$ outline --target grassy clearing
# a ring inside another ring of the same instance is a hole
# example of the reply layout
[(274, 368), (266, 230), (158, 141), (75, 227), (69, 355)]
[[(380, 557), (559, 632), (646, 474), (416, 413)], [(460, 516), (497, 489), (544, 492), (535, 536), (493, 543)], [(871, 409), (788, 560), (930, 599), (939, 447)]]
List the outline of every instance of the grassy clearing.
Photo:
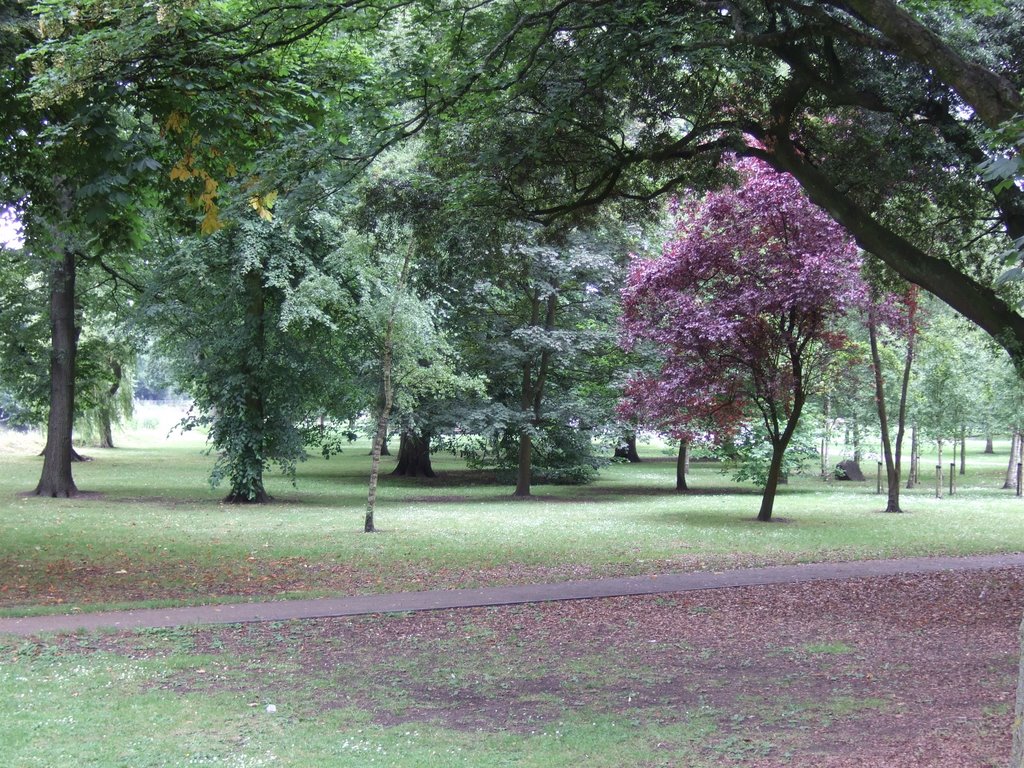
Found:
[[(903, 693), (917, 688), (903, 659), (875, 655), (924, 644), (920, 620), (886, 637), (901, 616), (897, 610), (864, 633), (859, 616), (836, 622), (847, 589), (834, 605), (808, 612), (820, 625), (779, 635), (781, 623), (738, 634), (744, 620), (775, 621), (780, 602), (770, 612), (667, 595), (617, 603), (622, 614), (606, 616), (566, 604), (423, 616), (70, 636), (30, 641), (0, 639), (0, 755), (14, 768), (62, 766), (289, 766), (679, 766), (783, 765), (814, 746), (815, 733), (860, 734), (870, 721), (927, 712), (927, 701), (906, 703)], [(300, 468), (298, 487), (271, 479), (275, 503), (265, 508), (227, 506), (205, 483), (211, 461), (196, 438), (161, 441), (143, 433), (75, 468), (78, 485), (90, 495), (70, 500), (28, 498), (40, 461), (23, 441), (0, 446), (0, 600), (9, 614), (135, 604), (369, 591), (864, 557), (1018, 551), (1024, 538), (1024, 503), (1000, 488), (1006, 450), (987, 458), (975, 446), (957, 496), (937, 500), (931, 487), (907, 494), (908, 515), (884, 516), (873, 485), (798, 479), (779, 497), (776, 525), (756, 524), (757, 490), (734, 484), (710, 465), (694, 465), (692, 494), (675, 495), (672, 459), (649, 447), (645, 464), (610, 466), (596, 485), (579, 488), (539, 487), (535, 501), (513, 502), (509, 488), (485, 484), (449, 456), (434, 463), (445, 476), (435, 484), (385, 479), (377, 515), (382, 534), (360, 533), (368, 457), (360, 444), (330, 462), (312, 458)], [(983, 713), (954, 711), (956, 728), (967, 716), (978, 739), (1011, 717), (1006, 704), (992, 697)], [(986, 657), (984, 690), (1011, 691), (1015, 659), (1010, 646), (1003, 655)], [(936, 660), (961, 658), (963, 631), (933, 653)], [(991, 591), (971, 584), (964, 605)], [(963, 608), (935, 611), (941, 617), (967, 615)]]
[(484, 483), (453, 457), (441, 456), (434, 461), (443, 478), (430, 482), (385, 478), (380, 491), (377, 536), (360, 533), (369, 459), (360, 443), (329, 461), (313, 458), (301, 465), (297, 487), (271, 475), (267, 486), (277, 501), (263, 508), (228, 505), (205, 483), (211, 460), (198, 437), (161, 439), (153, 432), (121, 437), (122, 449), (93, 452), (96, 460), (76, 466), (76, 481), (86, 495), (68, 501), (21, 496), (34, 485), (41, 461), (24, 443), (0, 452), (0, 605), (7, 615), (67, 609), (382, 591), (794, 562), (941, 554), (959, 555), (1020, 550), (1024, 541), (1024, 501), (1001, 489), (1007, 445), (992, 457), (981, 454), (981, 444), (970, 446), (967, 476), (958, 478), (957, 496), (935, 499), (933, 484), (904, 493), (908, 515), (882, 515), (874, 481), (853, 484), (797, 477), (776, 502), (777, 524), (753, 524), (760, 497), (754, 487), (732, 483), (715, 465), (695, 464), (690, 480), (694, 491), (683, 496), (674, 492), (674, 463), (656, 447), (648, 447), (644, 464), (608, 466), (597, 483), (583, 487), (537, 486), (534, 501), (513, 501), (508, 487)]

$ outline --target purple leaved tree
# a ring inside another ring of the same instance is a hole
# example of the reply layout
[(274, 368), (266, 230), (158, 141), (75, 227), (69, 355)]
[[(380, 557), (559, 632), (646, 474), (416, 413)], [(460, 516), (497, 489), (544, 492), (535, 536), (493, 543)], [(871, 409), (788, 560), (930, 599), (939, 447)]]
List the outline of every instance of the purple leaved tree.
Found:
[(627, 349), (652, 344), (663, 360), (658, 373), (631, 381), (623, 409), (682, 435), (695, 430), (720, 441), (752, 407), (759, 415), (773, 450), (758, 519), (770, 521), (785, 451), (793, 436), (807, 398), (833, 375), (848, 341), (835, 322), (866, 297), (857, 248), (838, 225), (806, 199), (795, 180), (754, 159), (738, 162), (739, 186), (711, 194), (679, 212), (676, 234), (656, 260), (634, 259), (623, 295), (622, 342)]

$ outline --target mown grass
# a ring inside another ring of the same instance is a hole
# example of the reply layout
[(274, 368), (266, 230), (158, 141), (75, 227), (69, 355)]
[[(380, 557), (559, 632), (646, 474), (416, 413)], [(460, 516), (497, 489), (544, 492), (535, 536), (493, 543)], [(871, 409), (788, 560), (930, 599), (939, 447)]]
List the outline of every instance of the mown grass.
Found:
[[(6, 600), (8, 614), (95, 608), (105, 604), (141, 604), (166, 590), (165, 603), (231, 599), (243, 587), (248, 598), (486, 583), (504, 579), (632, 573), (767, 563), (916, 555), (1019, 551), (1024, 540), (1024, 501), (1001, 489), (1007, 446), (987, 457), (974, 445), (956, 498), (935, 499), (931, 484), (905, 494), (907, 515), (884, 515), (874, 486), (796, 478), (776, 502), (777, 524), (754, 523), (759, 497), (751, 486), (734, 484), (711, 465), (694, 465), (691, 495), (673, 493), (674, 463), (655, 446), (648, 446), (644, 464), (610, 466), (592, 487), (536, 487), (537, 500), (513, 502), (508, 487), (484, 484), (450, 456), (434, 461), (444, 477), (437, 483), (384, 479), (378, 511), (379, 535), (361, 534), (368, 457), (362, 444), (329, 461), (312, 459), (301, 466), (297, 488), (272, 476), (269, 486), (277, 501), (266, 507), (225, 506), (205, 482), (211, 462), (199, 440), (125, 436), (122, 447), (76, 467), (76, 481), (88, 495), (68, 501), (20, 496), (34, 485), (41, 461), (29, 451), (4, 451), (0, 457), (0, 584), (20, 597)], [(868, 696), (754, 699), (730, 709), (709, 702), (681, 708), (653, 701), (624, 714), (622, 696), (666, 684), (657, 666), (624, 665), (622, 652), (593, 648), (567, 659), (542, 643), (519, 646), (514, 633), (501, 636), (502, 652), (488, 650), (496, 638), (467, 618), (442, 640), (397, 635), (390, 617), (380, 617), (382, 646), (360, 648), (358, 663), (346, 664), (347, 639), (323, 628), (312, 638), (305, 622), (286, 623), (247, 647), (238, 628), (160, 630), (114, 636), (83, 634), (61, 639), (0, 639), (0, 762), (16, 768), (222, 766), (344, 767), (349, 766), (694, 766), (740, 765), (767, 755), (784, 765), (793, 737), (886, 705)], [(480, 713), (511, 698), (519, 708), (479, 729), (450, 723), (445, 709), (476, 696)], [(808, 639), (806, 644), (765, 651), (828, 665), (850, 654), (848, 642)], [(549, 677), (578, 697), (522, 692)], [(748, 738), (742, 728), (755, 715), (780, 729)], [(317, 665), (297, 651), (332, 646), (332, 661)], [(679, 646), (678, 652), (704, 661), (708, 649)], [(694, 680), (714, 690), (715, 679)], [(681, 608), (699, 618), (700, 607)]]
[(777, 499), (773, 525), (754, 523), (760, 496), (753, 486), (734, 483), (713, 464), (693, 464), (689, 494), (674, 493), (674, 462), (657, 446), (647, 446), (645, 463), (609, 465), (592, 486), (535, 486), (535, 500), (514, 501), (507, 486), (484, 483), (453, 456), (436, 456), (437, 482), (384, 477), (378, 500), (376, 536), (361, 533), (369, 461), (366, 447), (358, 443), (332, 459), (311, 458), (300, 466), (296, 487), (271, 474), (267, 485), (276, 501), (263, 507), (222, 504), (223, 489), (211, 489), (206, 482), (211, 462), (199, 437), (165, 439), (153, 432), (123, 436), (121, 449), (92, 452), (95, 460), (75, 467), (76, 482), (85, 495), (72, 499), (42, 499), (24, 495), (36, 482), (41, 460), (27, 450), (0, 452), (0, 604), (6, 615), (100, 607), (380, 591), (778, 563), (926, 555), (957, 555), (1019, 551), (1024, 543), (1024, 501), (1001, 489), (1007, 445), (991, 456), (982, 455), (980, 443), (970, 445), (967, 476), (959, 477), (957, 495), (936, 500), (933, 482), (904, 493), (905, 515), (884, 515), (873, 477), (864, 483), (825, 482), (815, 477), (794, 478)]

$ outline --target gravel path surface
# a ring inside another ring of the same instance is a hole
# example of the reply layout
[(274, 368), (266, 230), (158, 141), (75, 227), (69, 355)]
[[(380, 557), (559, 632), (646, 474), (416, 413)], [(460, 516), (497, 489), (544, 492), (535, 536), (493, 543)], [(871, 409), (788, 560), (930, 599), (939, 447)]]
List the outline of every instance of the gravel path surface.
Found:
[(681, 592), (721, 588), (826, 581), (954, 571), (982, 570), (1024, 566), (1024, 553), (963, 557), (942, 557), (819, 563), (710, 572), (675, 573), (656, 576), (621, 577), (545, 584), (516, 585), (475, 589), (439, 590), (312, 599), (245, 603), (0, 619), (0, 633), (29, 636), (45, 632), (69, 632), (92, 629), (130, 629), (212, 624), (230, 624), (490, 606)]

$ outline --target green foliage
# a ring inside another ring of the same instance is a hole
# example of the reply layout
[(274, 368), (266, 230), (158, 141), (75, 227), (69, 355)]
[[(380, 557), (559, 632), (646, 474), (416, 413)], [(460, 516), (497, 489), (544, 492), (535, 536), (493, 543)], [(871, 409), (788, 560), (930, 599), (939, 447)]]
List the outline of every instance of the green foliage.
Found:
[[(230, 485), (229, 498), (250, 501), (264, 500), (262, 473), (273, 464), (291, 478), (297, 462), (304, 458), (306, 438), (316, 433), (315, 418), (334, 393), (343, 392), (349, 377), (342, 352), (348, 337), (335, 324), (348, 310), (344, 291), (335, 283), (334, 290), (317, 292), (301, 289), (311, 282), (321, 286), (339, 278), (331, 272), (326, 231), (298, 231), (254, 217), (200, 242), (171, 243), (158, 266), (154, 291), (143, 312), (159, 334), (158, 348), (171, 361), (179, 387), (193, 398), (194, 406), (182, 426), (208, 429), (211, 446), (219, 453), (210, 480), (215, 485), (226, 478)], [(301, 298), (292, 300), (295, 285)], [(310, 301), (314, 293), (323, 301)]]
[[(761, 430), (750, 423), (741, 427), (731, 439), (713, 452), (727, 462), (722, 469), (738, 482), (752, 482), (758, 487), (764, 487), (767, 482), (770, 463), (774, 449)], [(781, 477), (786, 478), (804, 473), (809, 467), (813, 467), (819, 456), (815, 443), (812, 425), (819, 422), (809, 406), (782, 458)]]

